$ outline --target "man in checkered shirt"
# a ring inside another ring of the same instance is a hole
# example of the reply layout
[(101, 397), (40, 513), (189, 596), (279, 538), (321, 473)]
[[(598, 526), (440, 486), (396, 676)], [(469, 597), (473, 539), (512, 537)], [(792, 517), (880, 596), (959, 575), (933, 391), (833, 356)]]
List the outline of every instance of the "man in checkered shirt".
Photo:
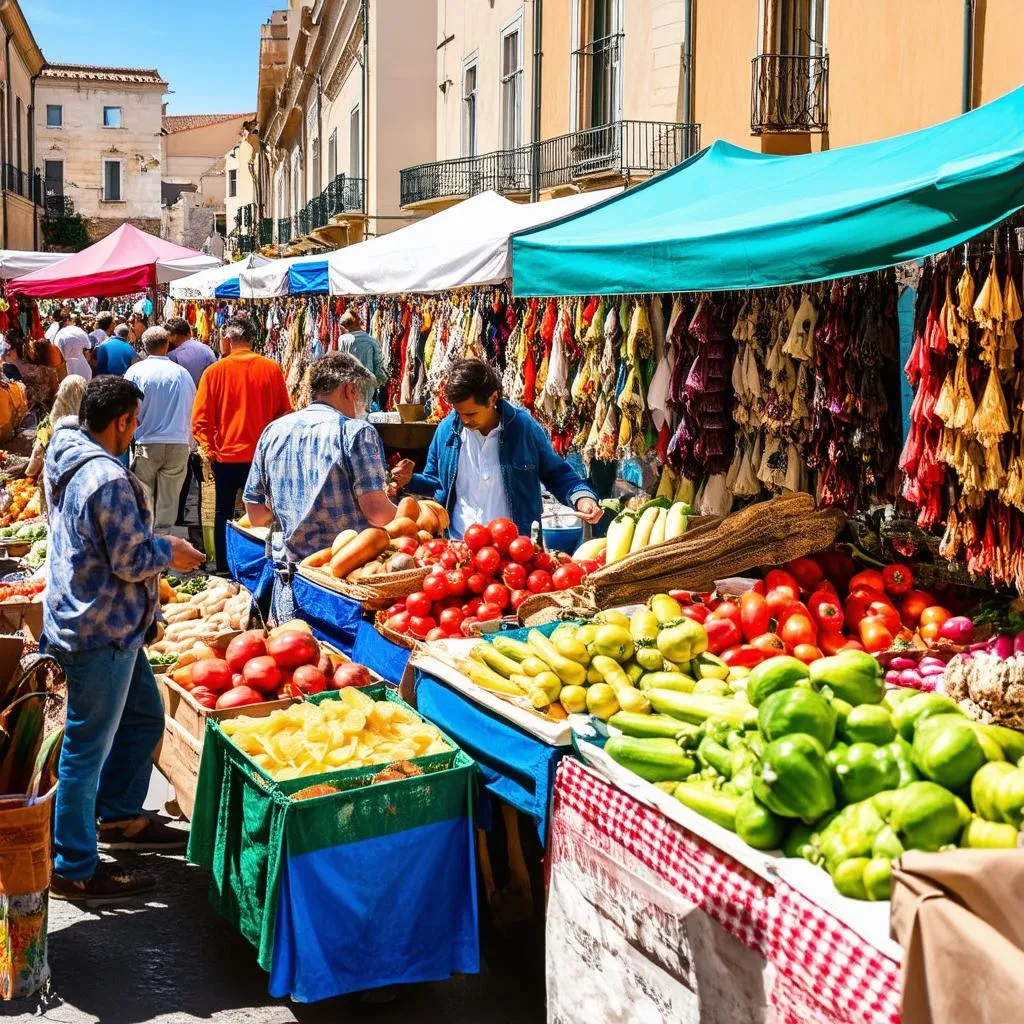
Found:
[(275, 519), (282, 530), (272, 538), (278, 569), (272, 600), (272, 617), (280, 623), (295, 615), (290, 583), (293, 564), (330, 545), (340, 531), (386, 525), (398, 512), (386, 493), (386, 467), (381, 437), (365, 418), (377, 382), (372, 373), (350, 354), (337, 352), (322, 356), (310, 369), (311, 405), (268, 424), (259, 440), (243, 494), (247, 513), (254, 526), (270, 525)]
[(60, 759), (54, 830), (55, 873), (50, 890), (55, 897), (90, 903), (106, 902), (153, 888), (153, 876), (100, 861), (97, 843), (105, 849), (171, 849), (183, 847), (185, 834), (142, 812), (152, 769), (151, 756), (163, 733), (163, 707), (154, 676), (142, 646), (158, 611), (158, 579), (165, 568), (191, 572), (205, 556), (181, 538), (154, 536), (152, 504), (144, 487), (118, 460), (130, 448), (143, 395), (134, 384), (118, 376), (98, 376), (85, 389), (78, 418), (59, 419), (46, 452), (44, 477), (50, 528), (41, 649), (57, 658), (67, 678), (67, 722)]

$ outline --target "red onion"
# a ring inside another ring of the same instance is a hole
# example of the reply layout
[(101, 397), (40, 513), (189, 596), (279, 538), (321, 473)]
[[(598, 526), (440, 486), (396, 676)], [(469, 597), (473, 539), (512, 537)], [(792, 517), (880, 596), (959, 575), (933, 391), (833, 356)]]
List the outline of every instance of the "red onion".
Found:
[(884, 678), (885, 683), (895, 686), (901, 685), (900, 676), (901, 674), (899, 670), (891, 669), (885, 673)]
[(1013, 639), (1013, 652), (1015, 655), (1024, 653), (1024, 631), (1020, 631)]
[(1005, 661), (1014, 655), (1014, 641), (1010, 636), (1000, 635), (991, 644), (992, 653), (997, 657)]
[(953, 616), (945, 621), (940, 627), (939, 632), (940, 637), (957, 643), (966, 644), (971, 642), (974, 630), (973, 622), (965, 616)]
[(915, 669), (906, 669), (899, 672), (899, 679), (900, 685), (907, 687), (919, 687), (922, 681), (921, 674)]
[(902, 655), (898, 655), (889, 660), (889, 668), (899, 671), (906, 670), (916, 669), (918, 665), (918, 661), (916, 659)]

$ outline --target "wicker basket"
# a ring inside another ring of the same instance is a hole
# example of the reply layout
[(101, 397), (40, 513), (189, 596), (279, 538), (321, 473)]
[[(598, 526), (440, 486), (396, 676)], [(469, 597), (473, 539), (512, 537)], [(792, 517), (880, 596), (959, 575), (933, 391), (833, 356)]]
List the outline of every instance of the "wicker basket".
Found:
[(416, 638), (403, 634), (398, 633), (386, 626), (386, 617), (383, 611), (378, 611), (375, 617), (374, 625), (379, 634), (391, 643), (411, 651), (417, 650), (421, 645)]
[(396, 600), (406, 597), (418, 590), (431, 569), (424, 568), (389, 574), (381, 574), (356, 582), (336, 578), (325, 569), (299, 565), (298, 574), (309, 580), (358, 602), (367, 610), (376, 611), (386, 609)]

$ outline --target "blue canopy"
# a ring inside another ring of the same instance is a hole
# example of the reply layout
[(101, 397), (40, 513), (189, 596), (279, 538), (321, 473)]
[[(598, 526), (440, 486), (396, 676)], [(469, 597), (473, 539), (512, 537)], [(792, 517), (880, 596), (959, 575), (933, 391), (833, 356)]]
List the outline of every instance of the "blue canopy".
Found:
[(902, 136), (852, 147), (798, 156), (765, 156), (719, 141), (679, 166), (586, 211), (513, 236), (512, 274), (514, 294), (541, 296), (719, 290), (780, 286), (868, 272), (945, 250), (994, 225), (1024, 206), (1024, 90), (1023, 86), (997, 100), (945, 123)]

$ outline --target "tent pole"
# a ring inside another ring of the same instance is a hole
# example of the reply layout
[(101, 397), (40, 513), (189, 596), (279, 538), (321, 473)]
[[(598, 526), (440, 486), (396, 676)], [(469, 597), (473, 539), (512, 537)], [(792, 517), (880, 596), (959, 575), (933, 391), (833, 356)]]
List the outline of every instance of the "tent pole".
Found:
[(693, 0), (683, 0), (683, 46), (682, 61), (683, 65), (682, 120), (684, 124), (683, 152), (684, 158), (688, 158), (692, 155), (691, 148), (691, 134), (690, 127), (693, 121), (692, 86), (693, 82), (692, 43), (692, 26)]
[(531, 140), (531, 202), (539, 202), (540, 180), (540, 156), (541, 106), (542, 23), (542, 0), (533, 0), (533, 66)]
[(973, 23), (974, 7), (974, 0), (964, 0), (963, 13), (962, 73), (962, 113), (968, 113), (973, 107), (973, 71), (974, 27)]

